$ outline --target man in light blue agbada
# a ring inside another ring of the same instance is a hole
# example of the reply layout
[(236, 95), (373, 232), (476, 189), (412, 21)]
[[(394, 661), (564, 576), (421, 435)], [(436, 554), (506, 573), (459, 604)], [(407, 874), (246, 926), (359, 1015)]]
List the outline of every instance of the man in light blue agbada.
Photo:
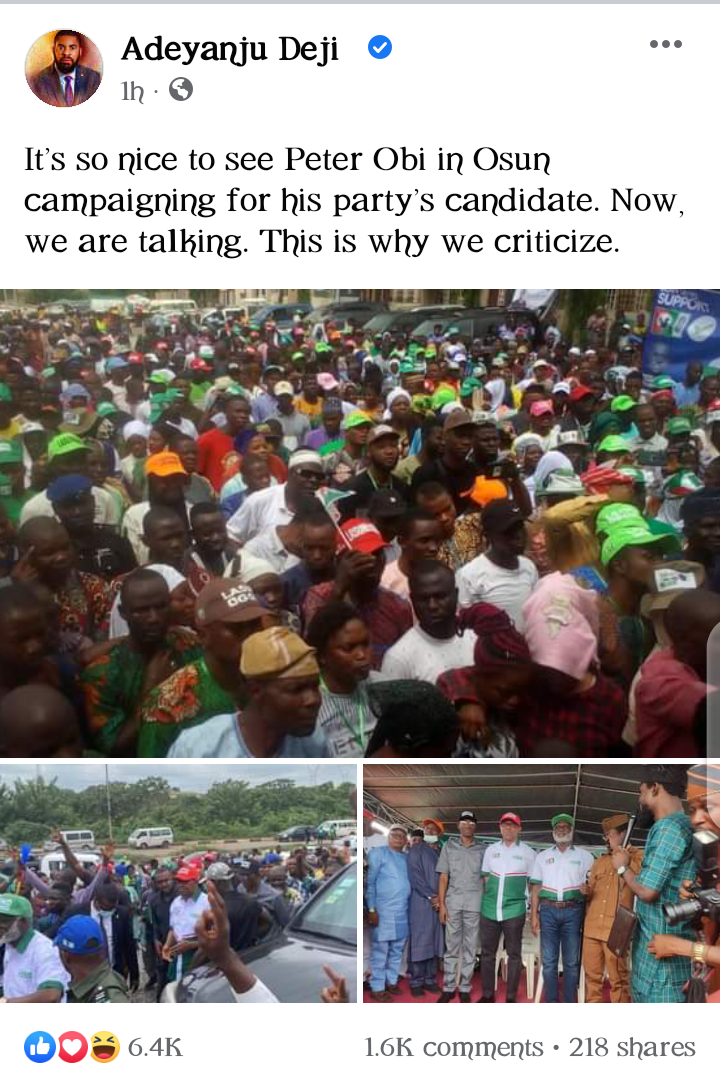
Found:
[(400, 991), (398, 981), (403, 952), (409, 932), (408, 920), (410, 891), (407, 857), (404, 852), (407, 841), (407, 832), (402, 826), (396, 825), (389, 830), (387, 846), (369, 850), (366, 895), (369, 924), (371, 928), (370, 978), (371, 996), (375, 1001), (390, 1002)]

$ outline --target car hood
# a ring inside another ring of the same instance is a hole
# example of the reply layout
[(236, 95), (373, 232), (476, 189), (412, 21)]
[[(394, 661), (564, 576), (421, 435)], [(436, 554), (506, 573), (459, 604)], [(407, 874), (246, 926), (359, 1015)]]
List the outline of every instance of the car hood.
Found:
[(346, 978), (350, 1002), (356, 1001), (357, 951), (355, 947), (328, 939), (305, 935), (291, 930), (270, 942), (262, 944), (244, 953), (243, 958), (257, 976), (283, 1003), (294, 1002), (320, 1002), (320, 990), (330, 983), (322, 965), (327, 963), (336, 972)]

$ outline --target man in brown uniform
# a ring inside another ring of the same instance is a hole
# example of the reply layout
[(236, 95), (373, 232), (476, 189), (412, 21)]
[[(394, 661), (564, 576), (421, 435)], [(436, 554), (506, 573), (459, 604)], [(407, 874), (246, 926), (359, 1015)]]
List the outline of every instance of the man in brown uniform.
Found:
[[(601, 1003), (604, 972), (606, 968), (610, 983), (611, 1003), (630, 1003), (629, 972), (626, 959), (617, 957), (608, 949), (607, 942), (619, 904), (630, 909), (633, 904), (633, 895), (613, 866), (611, 858), (612, 852), (621, 846), (630, 819), (627, 814), (618, 814), (602, 820), (602, 827), (608, 853), (596, 859), (590, 871), (587, 884), (590, 892), (586, 912), (582, 960), (586, 979), (586, 1003)], [(630, 864), (634, 871), (639, 871), (642, 860), (642, 851), (629, 846)]]

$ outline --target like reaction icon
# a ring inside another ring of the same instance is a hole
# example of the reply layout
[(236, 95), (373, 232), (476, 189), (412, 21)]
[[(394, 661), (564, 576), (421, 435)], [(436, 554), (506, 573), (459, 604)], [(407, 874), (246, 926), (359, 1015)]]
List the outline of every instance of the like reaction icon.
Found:
[(80, 1033), (76, 1031), (69, 1031), (61, 1034), (58, 1041), (59, 1047), (58, 1057), (62, 1060), (69, 1063), (75, 1063), (84, 1059), (88, 1052), (88, 1043), (86, 1038)]
[(32, 1061), (36, 1063), (43, 1063), (50, 1060), (54, 1055), (56, 1051), (56, 1045), (53, 1037), (46, 1032), (42, 1031), (36, 1031), (27, 1036), (24, 1045), (25, 1054)]

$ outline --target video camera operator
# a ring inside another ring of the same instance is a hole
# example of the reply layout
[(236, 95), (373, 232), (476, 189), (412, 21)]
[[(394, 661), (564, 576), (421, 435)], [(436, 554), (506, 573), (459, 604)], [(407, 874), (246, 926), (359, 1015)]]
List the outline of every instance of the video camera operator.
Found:
[[(680, 902), (694, 902), (696, 907), (683, 909), (681, 905), (669, 905), (665, 913), (670, 912), (670, 921), (679, 921), (678, 912), (687, 914), (693, 919), (697, 918), (697, 905), (705, 905), (710, 914), (702, 916), (702, 927), (705, 941), (691, 941), (673, 934), (655, 934), (648, 948), (659, 961), (673, 957), (689, 957), (698, 964), (704, 964), (711, 968), (720, 968), (720, 900), (707, 908), (708, 901), (700, 895), (709, 889), (714, 869), (715, 888), (720, 890), (718, 875), (718, 844), (705, 840), (695, 846), (708, 864), (696, 883), (686, 879), (679, 893)], [(697, 837), (708, 835), (720, 838), (720, 765), (698, 765), (688, 771), (688, 799), (691, 821)], [(708, 983), (708, 1001), (720, 1003), (720, 972), (715, 972)]]

